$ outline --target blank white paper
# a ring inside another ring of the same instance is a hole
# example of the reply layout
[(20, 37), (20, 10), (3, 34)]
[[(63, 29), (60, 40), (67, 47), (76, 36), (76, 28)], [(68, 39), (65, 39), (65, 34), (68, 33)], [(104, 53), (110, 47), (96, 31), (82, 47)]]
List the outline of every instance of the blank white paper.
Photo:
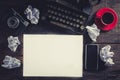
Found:
[(25, 34), (23, 38), (23, 76), (30, 76), (35, 77), (33, 76), (44, 77), (82, 77), (83, 71), (83, 36), (81, 35), (38, 35), (32, 34), (34, 35), (26, 34)]

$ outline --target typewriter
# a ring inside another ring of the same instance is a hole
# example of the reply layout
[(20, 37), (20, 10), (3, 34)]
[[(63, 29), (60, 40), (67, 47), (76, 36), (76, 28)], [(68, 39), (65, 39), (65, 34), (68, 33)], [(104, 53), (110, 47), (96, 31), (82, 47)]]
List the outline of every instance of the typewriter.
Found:
[(83, 7), (83, 6), (85, 2), (81, 2), (84, 0), (47, 0), (45, 6), (41, 20), (48, 24), (51, 24), (55, 26), (53, 27), (57, 27), (69, 30), (73, 32), (78, 34), (82, 34), (85, 28), (86, 22), (89, 16), (88, 14), (82, 11)]

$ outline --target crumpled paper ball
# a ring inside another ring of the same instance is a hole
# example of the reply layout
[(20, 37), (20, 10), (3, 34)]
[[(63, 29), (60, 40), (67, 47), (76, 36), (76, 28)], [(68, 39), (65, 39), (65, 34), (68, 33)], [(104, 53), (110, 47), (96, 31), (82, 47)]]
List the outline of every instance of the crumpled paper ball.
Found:
[(32, 24), (38, 24), (39, 20), (39, 17), (40, 13), (38, 9), (36, 8), (32, 8), (32, 6), (30, 4), (25, 11), (24, 14), (26, 14), (28, 20), (30, 20)]
[(20, 46), (20, 42), (18, 38), (18, 37), (9, 36), (8, 39), (8, 47), (9, 47), (11, 51), (15, 52), (18, 46), (19, 44)]
[(86, 27), (88, 34), (90, 37), (92, 41), (96, 42), (97, 37), (100, 35), (100, 31), (94, 23), (93, 25), (89, 26)]
[(100, 50), (100, 57), (102, 61), (104, 61), (106, 66), (111, 66), (116, 63), (113, 62), (112, 56), (113, 57), (114, 56), (114, 52), (110, 52), (111, 47), (112, 46), (108, 45), (104, 47)]
[(6, 55), (3, 61), (3, 64), (1, 66), (5, 68), (10, 69), (16, 68), (21, 66), (21, 61), (17, 59), (7, 55), (7, 57)]

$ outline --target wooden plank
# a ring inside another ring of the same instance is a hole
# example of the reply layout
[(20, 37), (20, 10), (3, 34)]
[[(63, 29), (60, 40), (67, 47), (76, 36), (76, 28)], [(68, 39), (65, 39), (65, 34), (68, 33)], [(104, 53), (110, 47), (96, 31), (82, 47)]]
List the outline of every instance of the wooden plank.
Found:
[(106, 68), (106, 70), (103, 70), (94, 72), (90, 72), (84, 71), (84, 80), (118, 80), (118, 79), (120, 76), (120, 61), (119, 63), (120, 59), (119, 56), (120, 58), (120, 49), (119, 51), (120, 47), (120, 44), (99, 44), (100, 48), (100, 49), (105, 46), (107, 45), (111, 45), (111, 51), (113, 51), (115, 53), (113, 59), (113, 60), (115, 63), (116, 64), (110, 67)]

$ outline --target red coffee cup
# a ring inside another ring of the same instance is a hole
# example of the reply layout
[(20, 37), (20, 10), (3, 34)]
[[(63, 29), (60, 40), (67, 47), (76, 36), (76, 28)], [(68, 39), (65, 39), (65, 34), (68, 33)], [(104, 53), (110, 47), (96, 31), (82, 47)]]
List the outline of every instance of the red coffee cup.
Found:
[(116, 25), (118, 21), (118, 17), (117, 14), (113, 9), (109, 8), (102, 8), (99, 10), (98, 11), (96, 14), (95, 19), (95, 23), (99, 29), (103, 30), (104, 31), (109, 31), (113, 29)]

